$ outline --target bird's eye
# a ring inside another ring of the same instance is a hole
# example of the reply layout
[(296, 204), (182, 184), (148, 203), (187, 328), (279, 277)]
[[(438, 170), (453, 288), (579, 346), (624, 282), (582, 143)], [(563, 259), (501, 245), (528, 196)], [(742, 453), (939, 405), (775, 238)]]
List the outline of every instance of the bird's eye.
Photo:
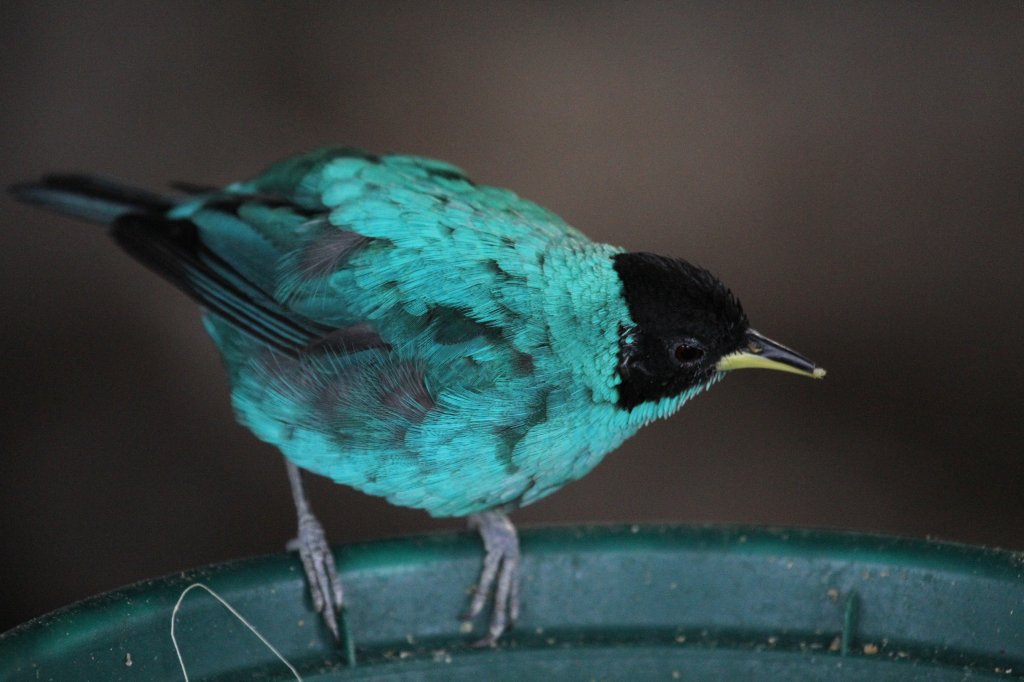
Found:
[(675, 346), (673, 353), (675, 360), (681, 364), (687, 364), (692, 363), (702, 358), (704, 354), (704, 350), (698, 346), (690, 343), (680, 343)]

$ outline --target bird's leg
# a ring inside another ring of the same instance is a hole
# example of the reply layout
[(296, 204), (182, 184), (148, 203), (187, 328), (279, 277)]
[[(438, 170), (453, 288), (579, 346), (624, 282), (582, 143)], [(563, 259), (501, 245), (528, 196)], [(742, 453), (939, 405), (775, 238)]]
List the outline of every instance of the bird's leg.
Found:
[(518, 599), (519, 585), (518, 571), (520, 554), (518, 536), (515, 528), (506, 514), (499, 511), (490, 511), (469, 516), (469, 525), (479, 531), (485, 547), (485, 553), (482, 570), (471, 601), (469, 609), (465, 616), (467, 620), (475, 618), (482, 610), (492, 589), (494, 593), (494, 606), (487, 636), (475, 643), (476, 646), (493, 646), (502, 633), (517, 621), (519, 609)]
[(304, 489), (300, 470), (297, 465), (286, 459), (290, 483), (298, 517), (298, 535), (286, 545), (289, 551), (298, 551), (301, 559), (315, 610), (321, 614), (326, 625), (336, 640), (341, 640), (336, 616), (343, 603), (343, 595), (342, 586), (335, 567), (334, 558), (326, 539), (323, 527), (311, 511)]

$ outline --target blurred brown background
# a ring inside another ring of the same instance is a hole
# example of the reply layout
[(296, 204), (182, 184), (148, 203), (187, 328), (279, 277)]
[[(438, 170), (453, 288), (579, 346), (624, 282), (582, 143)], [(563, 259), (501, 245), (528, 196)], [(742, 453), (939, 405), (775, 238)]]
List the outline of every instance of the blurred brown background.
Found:
[[(716, 271), (738, 293), (757, 328), (821, 361), (830, 374), (823, 383), (770, 373), (744, 372), (630, 441), (588, 477), (515, 516), (519, 522), (708, 521), (840, 527), (1024, 548), (1024, 459), (1021, 455), (1024, 247), (1024, 7), (1021, 3), (525, 4), (57, 3), (0, 3), (1, 181), (5, 184), (53, 170), (93, 170), (161, 189), (169, 179), (219, 184), (248, 176), (279, 157), (333, 142), (434, 156), (462, 165), (478, 182), (508, 187), (551, 208), (598, 240), (687, 257)], [(0, 199), (0, 630), (77, 599), (142, 578), (233, 558), (280, 551), (295, 527), (282, 459), (234, 423), (219, 362), (190, 302), (118, 251), (100, 230), (43, 213)], [(334, 542), (460, 527), (460, 520), (437, 521), (317, 480), (313, 501)]]

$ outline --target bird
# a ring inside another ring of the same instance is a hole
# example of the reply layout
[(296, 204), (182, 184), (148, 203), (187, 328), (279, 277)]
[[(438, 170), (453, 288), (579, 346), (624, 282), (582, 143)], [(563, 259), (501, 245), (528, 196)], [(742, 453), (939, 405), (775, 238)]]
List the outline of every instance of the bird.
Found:
[(825, 371), (806, 357), (754, 330), (735, 295), (712, 273), (681, 258), (634, 251), (592, 241), (552, 212), (508, 190), (474, 183), (459, 167), (430, 158), (333, 146), (279, 160), (250, 179), (219, 187), (174, 182), (175, 193), (157, 193), (98, 176), (56, 173), (9, 188), (16, 199), (105, 227), (118, 246), (199, 303), (206, 330), (223, 359), (236, 418), (256, 436), (283, 452), (296, 509), (297, 535), (286, 547), (299, 554), (313, 607), (337, 640), (339, 612), (347, 605), (330, 546), (304, 491), (304, 471), (439, 517), (466, 517), (484, 543), (482, 566), (464, 616), (472, 621), (492, 606), (481, 646), (494, 645), (519, 616), (520, 554), (518, 534), (508, 514), (580, 478), (643, 426), (676, 413), (686, 402), (737, 369), (763, 367), (821, 379)]

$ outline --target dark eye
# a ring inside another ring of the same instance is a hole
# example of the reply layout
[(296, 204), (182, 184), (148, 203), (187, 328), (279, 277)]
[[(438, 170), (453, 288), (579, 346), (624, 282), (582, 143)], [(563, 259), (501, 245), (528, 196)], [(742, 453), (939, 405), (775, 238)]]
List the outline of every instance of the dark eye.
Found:
[(698, 346), (688, 343), (680, 343), (675, 346), (673, 353), (676, 361), (682, 364), (688, 364), (696, 361), (703, 357), (705, 351)]

